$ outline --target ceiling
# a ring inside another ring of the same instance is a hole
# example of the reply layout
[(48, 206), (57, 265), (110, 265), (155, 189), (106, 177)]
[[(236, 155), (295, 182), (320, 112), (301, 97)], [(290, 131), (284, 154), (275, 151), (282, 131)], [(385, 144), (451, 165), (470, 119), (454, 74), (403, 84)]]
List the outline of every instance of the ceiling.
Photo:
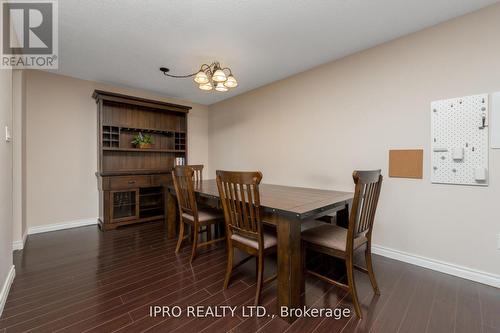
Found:
[[(59, 0), (60, 29), (59, 58), (59, 73), (84, 79), (149, 90), (160, 94), (208, 105), (339, 58), (464, 14), (494, 3), (499, 0), (269, 0), (82, 0)], [(169, 67), (172, 74), (185, 74), (195, 72), (201, 64), (217, 60), (224, 66), (230, 66), (239, 82), (239, 87), (227, 93), (205, 92), (199, 90), (191, 79), (175, 79), (164, 77), (158, 68), (162, 66)]]

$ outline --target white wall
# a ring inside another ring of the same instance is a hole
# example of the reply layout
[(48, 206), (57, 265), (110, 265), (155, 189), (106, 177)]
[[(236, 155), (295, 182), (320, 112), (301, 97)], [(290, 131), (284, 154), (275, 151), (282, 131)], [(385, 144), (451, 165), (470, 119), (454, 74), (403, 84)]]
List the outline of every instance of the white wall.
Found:
[(14, 70), (12, 76), (12, 99), (13, 113), (12, 117), (13, 153), (13, 188), (12, 192), (13, 204), (13, 245), (14, 249), (22, 249), (27, 231), (25, 213), (25, 199), (26, 195), (25, 186), (26, 170), (24, 161), (25, 157), (25, 133), (22, 131), (25, 126), (26, 115), (25, 111), (26, 83), (24, 70)]
[(97, 110), (95, 100), (91, 97), (94, 90), (99, 89), (192, 106), (188, 118), (188, 157), (190, 163), (208, 165), (208, 120), (207, 107), (187, 102), (150, 94), (144, 91), (121, 88), (40, 71), (28, 71), (26, 79), (26, 188), (26, 216), (28, 229), (48, 225), (98, 217), (98, 199), (97, 182), (95, 174), (97, 166)]
[(12, 256), (12, 143), (7, 143), (5, 139), (5, 126), (12, 127), (12, 70), (0, 69), (0, 128), (1, 132), (0, 139), (0, 315), (3, 308), (2, 302), (6, 300), (6, 293), (9, 286), (7, 281), (13, 265)]
[[(491, 181), (488, 188), (457, 186), (431, 185), (429, 173), (430, 121), (430, 101), (487, 92), (500, 91), (500, 4), (468, 15), (314, 69), (211, 106), (209, 110), (209, 150), (211, 174), (217, 169), (258, 169), (264, 172), (263, 182), (343, 190), (353, 190), (351, 174), (354, 169), (382, 169), (385, 177), (374, 233), (374, 244), (494, 274), (500, 274), (500, 252), (497, 248), (497, 236), (500, 232), (500, 150), (491, 151), (490, 159)], [(423, 181), (387, 178), (388, 152), (390, 148), (425, 148), (425, 172)]]

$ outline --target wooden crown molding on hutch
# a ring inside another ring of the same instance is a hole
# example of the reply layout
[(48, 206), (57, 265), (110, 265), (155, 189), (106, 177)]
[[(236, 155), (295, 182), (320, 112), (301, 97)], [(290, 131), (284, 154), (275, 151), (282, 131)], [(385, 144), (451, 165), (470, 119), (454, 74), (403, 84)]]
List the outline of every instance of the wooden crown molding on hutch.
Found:
[(182, 105), (159, 101), (132, 96), (116, 93), (99, 90), (95, 90), (92, 96), (98, 102), (101, 100), (113, 101), (121, 103), (139, 106), (150, 107), (170, 111), (179, 112), (183, 112), (188, 113), (192, 107)]
[[(135, 223), (167, 219), (167, 201), (166, 190), (171, 181), (171, 171), (175, 165), (176, 158), (181, 157), (187, 162), (187, 115), (191, 107), (99, 90), (95, 90), (92, 96), (96, 101), (98, 114), (98, 169), (97, 173), (99, 192), (99, 225), (103, 231), (113, 229), (119, 226)], [(140, 132), (153, 136), (153, 146), (149, 148), (135, 148), (131, 142), (134, 136)]]

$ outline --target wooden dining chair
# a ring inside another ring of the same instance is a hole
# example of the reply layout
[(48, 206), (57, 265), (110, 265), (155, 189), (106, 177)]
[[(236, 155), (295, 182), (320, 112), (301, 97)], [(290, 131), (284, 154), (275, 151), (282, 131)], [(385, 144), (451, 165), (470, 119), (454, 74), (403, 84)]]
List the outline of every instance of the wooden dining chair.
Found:
[[(193, 179), (195, 183), (195, 185), (203, 181), (203, 173), (204, 165), (186, 165), (189, 167), (193, 169), (194, 173)], [(221, 220), (222, 223), (219, 223), (215, 225), (215, 237), (216, 237), (221, 234), (222, 234), (223, 224), (223, 217)], [(210, 224), (208, 227), (207, 225), (203, 231), (204, 232), (206, 232), (207, 236), (207, 240), (211, 240), (212, 236), (212, 228)], [(209, 206), (202, 203), (200, 208), (209, 208)], [(217, 205), (216, 209), (221, 209), (221, 207)], [(200, 204), (198, 204), (198, 207), (200, 207)]]
[[(264, 256), (276, 252), (277, 246), (277, 237), (263, 229), (260, 211), (260, 200), (259, 185), (263, 175), (259, 172), (244, 172), (222, 171), (218, 170), (216, 173), (217, 184), (220, 198), (223, 208), (226, 226), (226, 233), (228, 253), (227, 269), (223, 287), (227, 289), (231, 275), (233, 269), (239, 266), (254, 257), (256, 258), (257, 280), (256, 294), (254, 304), (258, 305), (260, 301), (262, 285), (276, 279), (275, 275), (263, 281), (264, 265)], [(250, 255), (233, 267), (234, 251), (234, 247)]]
[[(180, 216), (179, 236), (175, 252), (178, 253), (182, 243), (189, 235), (184, 235), (185, 231), (185, 224), (189, 225), (192, 237), (192, 250), (190, 262), (194, 260), (198, 248), (207, 246), (217, 242), (225, 241), (224, 237), (213, 239), (208, 239), (204, 242), (200, 242), (199, 236), (200, 232), (209, 230), (211, 225), (219, 223), (223, 220), (223, 215), (212, 210), (198, 209), (194, 187), (194, 169), (188, 166), (176, 166), (172, 172), (172, 176), (177, 198)], [(203, 226), (206, 230), (201, 230)]]
[[(305, 258), (307, 248), (308, 249), (346, 260), (345, 261), (347, 272), (348, 284), (346, 284), (336, 281), (312, 271), (308, 271), (303, 260), (304, 272), (315, 276), (348, 291), (351, 295), (356, 313), (359, 318), (363, 318), (357, 294), (354, 277), (354, 268), (368, 274), (375, 294), (380, 295), (372, 265), (371, 250), (371, 241), (374, 218), (380, 193), (383, 178), (380, 170), (373, 171), (354, 171), (353, 176), (355, 187), (355, 192), (347, 229), (331, 224), (326, 224), (313, 228), (308, 229), (302, 232), (302, 257)], [(354, 251), (366, 243), (365, 253), (366, 269), (355, 265), (353, 261)]]
[(192, 168), (194, 172), (193, 179), (196, 182), (200, 182), (203, 180), (203, 176), (202, 176), (204, 165), (188, 165), (186, 166)]

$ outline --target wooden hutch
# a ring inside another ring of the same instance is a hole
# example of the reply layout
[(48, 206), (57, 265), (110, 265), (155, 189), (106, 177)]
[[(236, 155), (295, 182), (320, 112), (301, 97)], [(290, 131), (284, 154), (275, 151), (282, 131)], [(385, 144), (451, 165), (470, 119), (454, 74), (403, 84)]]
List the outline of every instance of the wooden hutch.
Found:
[[(166, 219), (167, 198), (166, 190), (171, 181), (171, 171), (175, 164), (177, 158), (183, 158), (187, 164), (187, 117), (190, 107), (97, 90), (92, 94), (97, 103), (98, 117), (98, 169), (97, 173), (99, 192), (99, 224), (102, 230), (110, 230), (120, 226), (135, 223)], [(140, 133), (151, 135), (153, 140), (152, 148), (136, 148), (132, 143), (133, 137)]]

